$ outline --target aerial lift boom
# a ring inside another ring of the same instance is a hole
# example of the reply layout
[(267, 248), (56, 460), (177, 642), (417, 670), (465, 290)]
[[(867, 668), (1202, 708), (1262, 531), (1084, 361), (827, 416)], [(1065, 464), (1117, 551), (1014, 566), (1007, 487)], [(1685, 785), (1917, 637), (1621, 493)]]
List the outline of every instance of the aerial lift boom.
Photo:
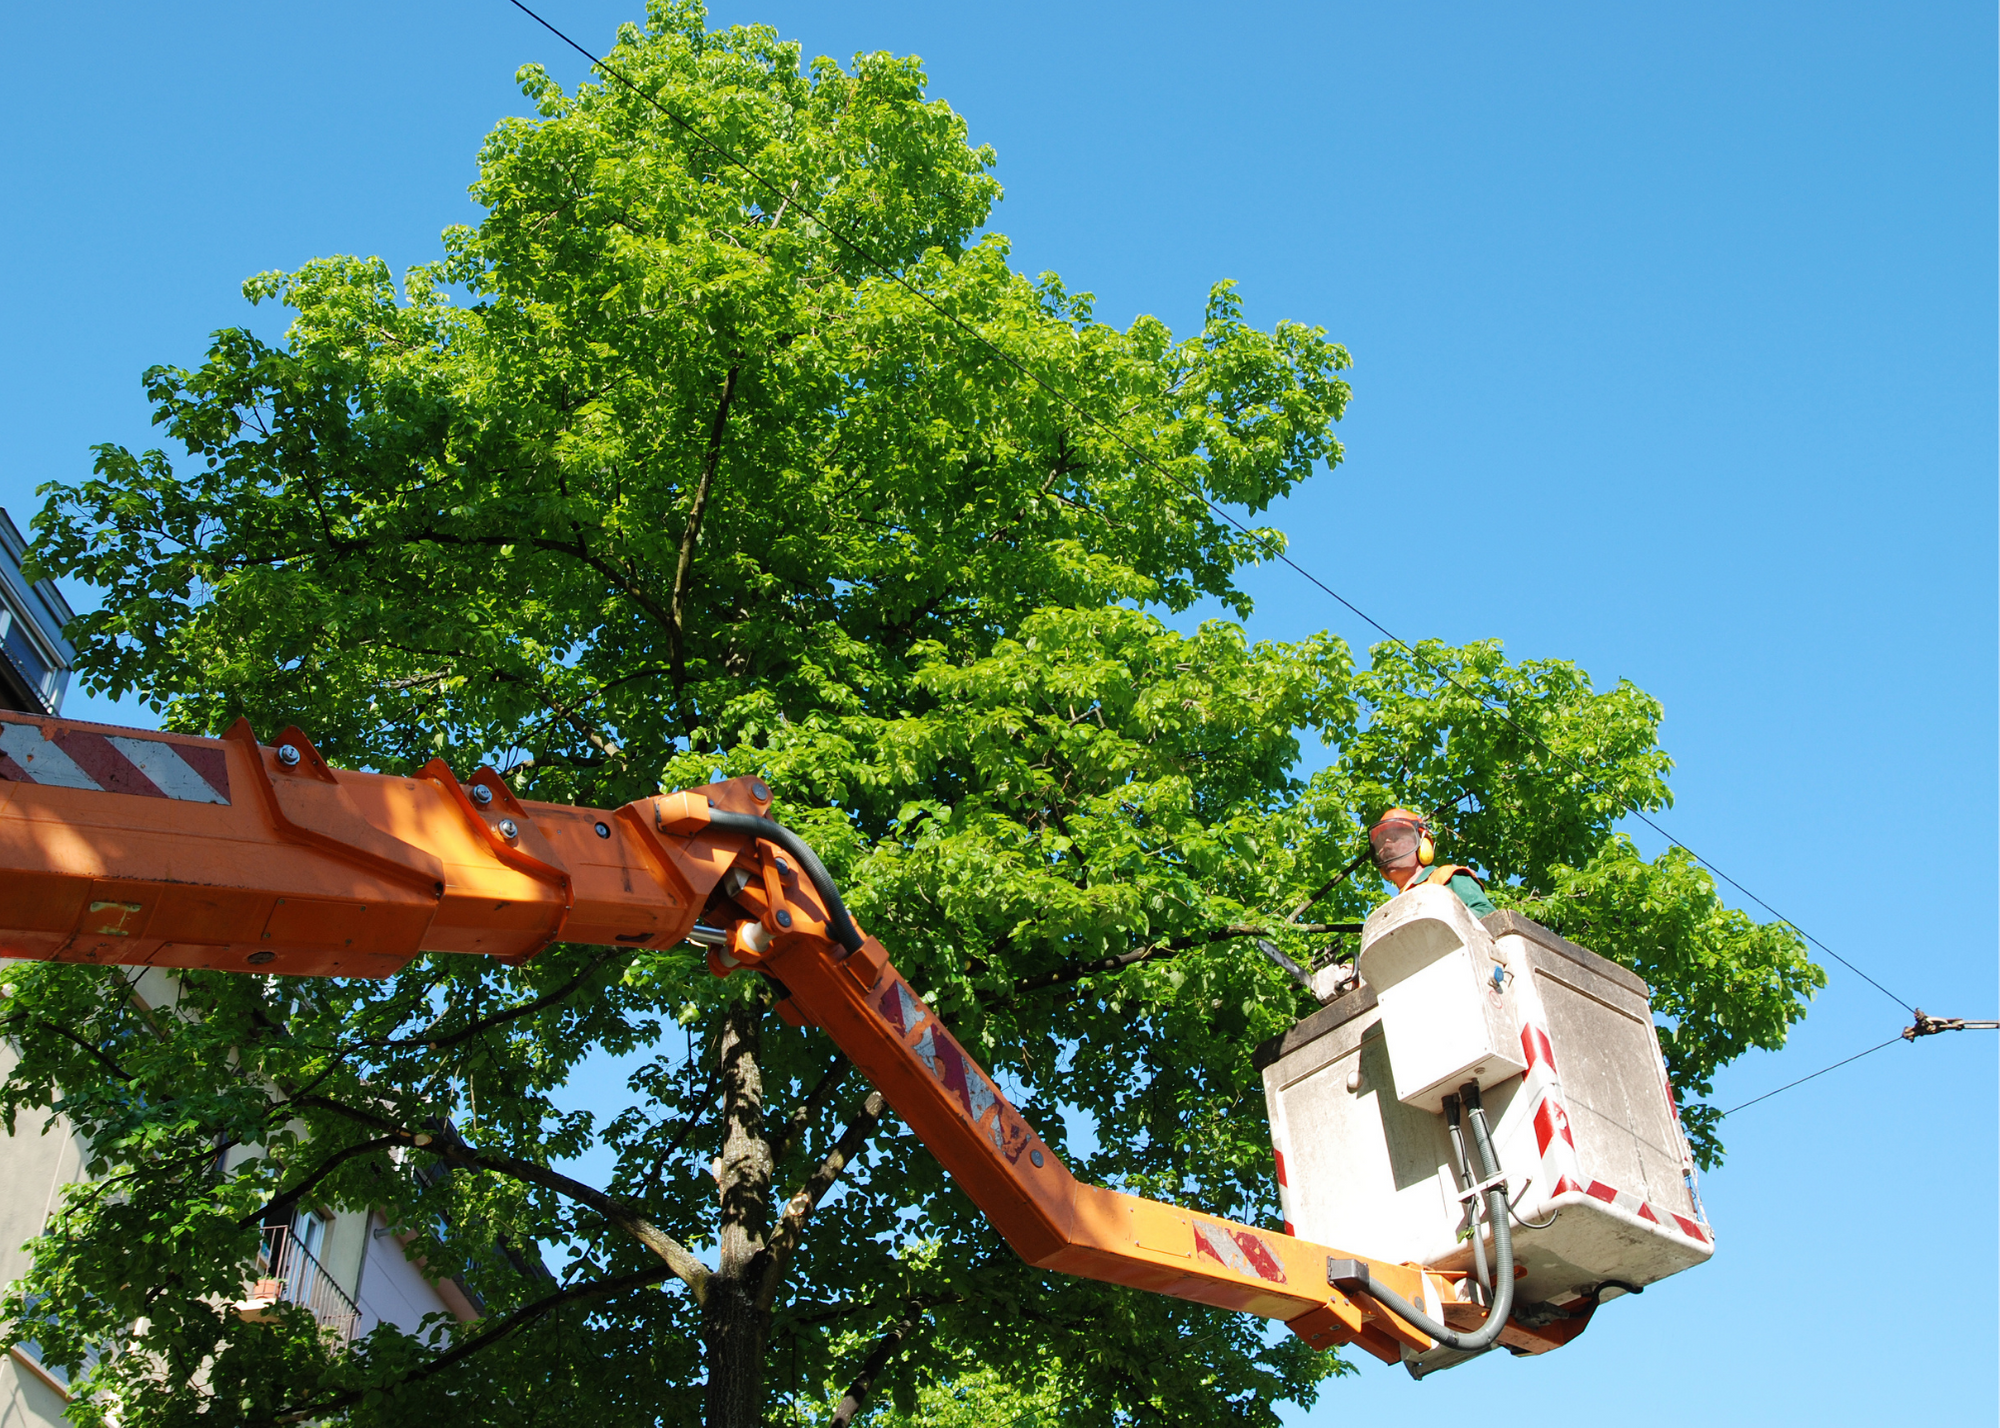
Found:
[[(219, 740), (0, 714), (0, 956), (307, 976), (387, 977), (421, 952), (479, 955), (518, 965), (555, 941), (663, 949), (696, 940), (718, 977), (749, 970), (769, 976), (787, 1020), (821, 1028), (862, 1071), (1024, 1259), (1040, 1267), (1280, 1320), (1319, 1349), (1352, 1342), (1387, 1362), (1446, 1345), (1552, 1348), (1582, 1330), (1582, 1317), (1538, 1327), (1508, 1322), (1509, 1275), (1484, 1307), (1464, 1302), (1459, 1277), (1392, 1263), (1078, 1181), (851, 917), (812, 849), (769, 818), (771, 791), (757, 778), (740, 778), (600, 810), (519, 800), (491, 767), (462, 781), (440, 760), (407, 777), (333, 769), (296, 727), (263, 745), (243, 720)], [(1494, 1230), (1504, 1237), (1508, 1221), (1501, 1189)]]

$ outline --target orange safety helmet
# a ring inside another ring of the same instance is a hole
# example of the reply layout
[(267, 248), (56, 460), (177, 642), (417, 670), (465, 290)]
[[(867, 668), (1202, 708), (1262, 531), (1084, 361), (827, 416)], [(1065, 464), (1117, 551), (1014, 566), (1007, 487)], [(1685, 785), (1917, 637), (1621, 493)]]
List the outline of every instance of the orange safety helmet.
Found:
[(1382, 814), (1369, 833), (1372, 854), (1379, 869), (1387, 876), (1391, 870), (1409, 867), (1413, 864), (1428, 868), (1435, 860), (1435, 843), (1426, 817), (1421, 813), (1402, 807), (1392, 807)]

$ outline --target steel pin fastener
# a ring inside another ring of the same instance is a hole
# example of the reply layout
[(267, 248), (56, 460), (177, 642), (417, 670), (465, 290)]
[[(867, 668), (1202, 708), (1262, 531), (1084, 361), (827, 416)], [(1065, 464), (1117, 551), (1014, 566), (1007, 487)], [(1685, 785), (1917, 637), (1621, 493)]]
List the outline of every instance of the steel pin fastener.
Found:
[(790, 928), (792, 922), (792, 916), (788, 910), (783, 909), (779, 909), (776, 914), (776, 919), (780, 927)]
[(503, 818), (498, 825), (499, 831), (507, 838), (511, 840), (517, 837), (519, 832), (518, 825), (510, 818)]
[(297, 766), (301, 758), (301, 754), (297, 747), (289, 744), (280, 745), (276, 752), (277, 761), (283, 766), (289, 768)]
[(492, 791), (488, 786), (481, 784), (475, 784), (469, 789), (469, 794), (473, 802), (483, 807), (490, 804), (493, 797)]

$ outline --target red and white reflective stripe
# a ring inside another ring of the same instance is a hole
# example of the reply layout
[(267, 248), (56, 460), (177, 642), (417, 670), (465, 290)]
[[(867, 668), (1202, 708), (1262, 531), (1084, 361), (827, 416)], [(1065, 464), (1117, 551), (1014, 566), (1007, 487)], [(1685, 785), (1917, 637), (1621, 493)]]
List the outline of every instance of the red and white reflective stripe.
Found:
[(55, 725), (52, 738), (37, 724), (0, 720), (0, 777), (13, 781), (192, 802), (228, 805), (231, 801), (226, 755), (220, 747), (100, 734)]
[(1711, 1243), (1707, 1234), (1698, 1223), (1675, 1212), (1658, 1212), (1640, 1197), (1595, 1180), (1582, 1185), (1567, 1179), (1557, 1181), (1556, 1194), (1581, 1193), (1607, 1204), (1614, 1204), (1641, 1219), (1664, 1228), (1672, 1228), (1703, 1245)]
[(1614, 1204), (1642, 1220), (1669, 1230), (1675, 1230), (1703, 1245), (1712, 1243), (1700, 1224), (1675, 1212), (1658, 1212), (1640, 1197), (1582, 1174), (1559, 1078), (1556, 1074), (1552, 1045), (1545, 1030), (1529, 1020), (1522, 1028), (1521, 1039), (1528, 1066), (1523, 1092), (1535, 1107), (1533, 1119), (1543, 1184), (1554, 1186), (1548, 1198), (1580, 1192), (1607, 1204)]
[(1192, 1221), (1197, 1254), (1205, 1256), (1240, 1274), (1282, 1284), (1288, 1281), (1282, 1263), (1259, 1236), (1248, 1230), (1227, 1230), (1220, 1226), (1205, 1224), (1198, 1219)]
[(1276, 1165), (1276, 1176), (1280, 1205), (1281, 1217), (1284, 1233), (1290, 1236), (1296, 1234), (1291, 1216), (1288, 1179), (1286, 1174), (1284, 1150), (1278, 1146), (1274, 1146), (1274, 1154)]
[(1532, 1119), (1540, 1165), (1538, 1178), (1543, 1186), (1577, 1182), (1582, 1177), (1566, 1107), (1555, 1065), (1552, 1044), (1545, 1030), (1529, 1019), (1522, 1025), (1521, 1038), (1527, 1069), (1521, 1094), (1534, 1109)]

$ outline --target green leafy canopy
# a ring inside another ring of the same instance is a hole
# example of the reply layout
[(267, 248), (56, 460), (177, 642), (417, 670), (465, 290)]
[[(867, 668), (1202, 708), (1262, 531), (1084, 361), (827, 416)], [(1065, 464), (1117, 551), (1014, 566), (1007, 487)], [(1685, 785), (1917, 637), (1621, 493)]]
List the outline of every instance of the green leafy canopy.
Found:
[[(304, 726), (335, 762), (389, 771), (496, 760), (525, 797), (607, 804), (726, 773), (760, 773), (912, 980), (1082, 1175), (1275, 1225), (1267, 1129), (1250, 1051), (1310, 1005), (1246, 940), (1269, 932), (1302, 957), (1325, 945), (1277, 923), (1354, 854), (1369, 817), (1391, 802), (1441, 808), (1442, 855), (1489, 870), (1497, 896), (1651, 980), (1675, 1085), (1695, 1099), (1730, 1057), (1780, 1043), (1820, 979), (1792, 932), (1732, 913), (1685, 858), (1644, 859), (1615, 829), (1626, 806), (1666, 806), (1658, 704), (1627, 683), (1602, 692), (1564, 661), (1506, 662), (1497, 644), (1374, 648), (1363, 671), (1339, 638), (1253, 644), (1235, 623), (1168, 624), (1205, 597), (1248, 615), (1236, 572), (1283, 549), (1278, 532), (1231, 528), (1205, 502), (1258, 512), (1338, 457), (1348, 354), (1311, 325), (1252, 326), (1229, 283), (1213, 288), (1197, 332), (1098, 322), (1089, 295), (1016, 273), (990, 218), (994, 162), (910, 59), (813, 60), (759, 26), (711, 31), (697, 6), (658, 3), (610, 56), (630, 81), (562, 90), (532, 66), (521, 77), (540, 117), (502, 122), (480, 152), (479, 224), (445, 232), (443, 257), (396, 282), (380, 261), (332, 257), (246, 285), (296, 314), (283, 342), (221, 331), (198, 368), (153, 368), (145, 385), (176, 454), (102, 446), (91, 478), (46, 487), (33, 559), (105, 593), (72, 631), (89, 688), (142, 693), (175, 729)], [(781, 1024), (758, 983), (711, 979), (693, 952), (555, 948), (521, 969), (435, 956), (384, 982), (286, 982), (193, 973), (147, 1005), (107, 968), (14, 966), (0, 1019), (19, 1054), (0, 1092), (7, 1117), (56, 1106), (91, 1145), (93, 1183), (70, 1190), (5, 1311), (50, 1360), (90, 1369), (78, 1410), (139, 1427), (315, 1415), (348, 1423), (749, 1422), (786, 1410), (965, 1413), (1002, 1399), (1076, 1423), (1270, 1423), (1344, 1366), (1246, 1318), (1026, 1269), (820, 1036)], [(380, 1208), (434, 1274), (458, 1275), (487, 1308), (481, 1323), (433, 1325), (458, 1358), (387, 1327), (337, 1354), (300, 1318), (250, 1326), (225, 1311), (274, 1202)], [(598, 1114), (561, 1109), (564, 1082), (595, 1053), (638, 1057), (627, 1103)], [(831, 1166), (835, 1186), (789, 1240), (773, 1230), (794, 1190)], [(1382, 892), (1349, 878), (1319, 905), (1326, 921), (1362, 914)], [(616, 1163), (604, 1183), (580, 1186), (549, 1169), (598, 1148)], [(1684, 1108), (1705, 1162), (1720, 1154), (1710, 1110)], [(1303, 778), (1300, 739), (1321, 741), (1326, 766)], [(743, 156), (775, 194), (694, 136)]]

